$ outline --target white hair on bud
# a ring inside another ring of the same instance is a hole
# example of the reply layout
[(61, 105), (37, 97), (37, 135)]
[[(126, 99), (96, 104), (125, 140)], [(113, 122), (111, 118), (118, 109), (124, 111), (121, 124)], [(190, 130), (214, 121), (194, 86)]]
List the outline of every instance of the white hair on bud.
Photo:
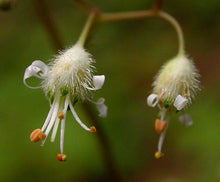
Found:
[(181, 54), (176, 57), (164, 64), (164, 65), (161, 69), (157, 75), (153, 84), (154, 90), (153, 88), (153, 93), (160, 95), (162, 91), (164, 93), (163, 98), (170, 98), (173, 102), (178, 95), (184, 95), (184, 93), (189, 100), (189, 103), (191, 103), (191, 98), (195, 98), (194, 97), (199, 88), (200, 83), (198, 79), (200, 77), (196, 68), (192, 60), (188, 59), (185, 55)]
[(59, 89), (62, 88), (68, 88), (68, 90), (79, 95), (83, 99), (85, 98), (88, 91), (87, 87), (93, 87), (93, 76), (94, 66), (92, 65), (95, 61), (92, 59), (91, 54), (90, 54), (84, 50), (81, 46), (76, 44), (72, 47), (66, 50), (62, 51), (59, 55), (55, 56), (55, 58), (49, 65), (49, 71), (48, 75), (44, 81), (43, 86), (46, 93), (49, 89), (53, 94), (54, 91)]

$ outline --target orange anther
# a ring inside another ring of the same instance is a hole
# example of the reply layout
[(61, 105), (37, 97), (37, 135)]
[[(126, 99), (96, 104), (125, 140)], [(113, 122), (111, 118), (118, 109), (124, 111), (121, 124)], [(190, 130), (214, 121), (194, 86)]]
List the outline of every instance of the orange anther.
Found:
[(30, 139), (32, 142), (36, 142), (40, 140), (40, 139), (44, 140), (46, 136), (44, 133), (43, 134), (39, 128), (37, 129), (36, 129), (31, 133), (30, 138)]
[(91, 127), (90, 128), (90, 133), (95, 133), (96, 132), (96, 128), (93, 126)]
[(158, 119), (156, 119), (155, 122), (155, 131), (159, 134), (163, 131), (164, 131), (165, 128), (167, 123), (165, 122), (167, 121), (161, 121)]
[(57, 114), (57, 115), (59, 119), (63, 119), (64, 117), (64, 115), (62, 111), (59, 111)]
[(47, 137), (46, 136), (45, 134), (41, 132), (39, 135), (39, 137), (42, 141), (43, 140)]
[(66, 161), (67, 158), (65, 154), (57, 154), (57, 159), (60, 161)]
[(165, 154), (158, 151), (156, 152), (155, 153), (155, 158), (158, 159), (162, 158), (164, 155)]
[(187, 97), (187, 94), (185, 93), (184, 92), (183, 97)]

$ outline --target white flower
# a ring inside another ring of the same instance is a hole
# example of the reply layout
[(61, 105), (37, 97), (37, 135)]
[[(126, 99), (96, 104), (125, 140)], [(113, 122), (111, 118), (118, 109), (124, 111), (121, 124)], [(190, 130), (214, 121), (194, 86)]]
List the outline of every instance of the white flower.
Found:
[[(82, 123), (74, 109), (74, 105), (80, 100), (84, 101), (85, 100), (91, 101), (92, 103), (96, 104), (100, 117), (106, 117), (107, 113), (107, 107), (104, 103), (104, 98), (100, 98), (97, 102), (92, 101), (89, 96), (91, 91), (101, 89), (104, 83), (105, 79), (105, 75), (98, 75), (94, 76), (93, 73), (95, 67), (93, 65), (94, 61), (89, 53), (84, 50), (81, 46), (76, 44), (72, 47), (62, 52), (57, 56), (54, 59), (48, 66), (42, 62), (38, 60), (33, 62), (30, 66), (26, 68), (23, 81), (24, 81), (24, 84), (30, 88), (43, 88), (43, 89), (51, 104), (49, 113), (41, 129), (37, 129), (33, 131), (30, 137), (32, 142), (36, 142), (42, 139), (42, 145), (43, 145), (51, 130), (53, 130), (51, 136), (51, 143), (55, 140), (56, 135), (59, 124), (61, 124), (60, 135), (60, 154), (57, 155), (58, 160), (62, 161), (66, 160), (66, 156), (67, 155), (63, 154), (64, 136), (66, 113), (69, 108), (78, 124), (87, 131), (94, 133), (96, 130), (94, 126), (88, 127)], [(37, 87), (32, 87), (27, 84), (26, 80), (33, 76), (42, 79), (41, 86)]]
[(184, 124), (186, 126), (190, 126), (194, 123), (193, 122), (191, 118), (188, 114), (184, 114), (180, 116), (179, 119), (180, 123)]
[[(196, 93), (199, 89), (199, 85), (200, 83), (198, 79), (199, 78), (199, 74), (192, 61), (188, 59), (185, 55), (181, 53), (163, 65), (161, 69), (157, 75), (153, 84), (153, 93), (148, 96), (147, 101), (148, 106), (153, 107), (158, 106), (160, 110), (160, 119), (156, 119), (155, 124), (155, 129), (160, 135), (158, 146), (158, 152), (155, 153), (155, 158), (159, 158), (164, 155), (161, 152), (162, 147), (165, 136), (166, 130), (168, 126), (169, 118), (169, 113), (173, 110), (177, 112), (182, 110), (192, 103), (192, 99), (194, 98)], [(180, 118), (181, 123), (185, 123), (185, 120), (191, 121), (188, 117), (184, 117)]]

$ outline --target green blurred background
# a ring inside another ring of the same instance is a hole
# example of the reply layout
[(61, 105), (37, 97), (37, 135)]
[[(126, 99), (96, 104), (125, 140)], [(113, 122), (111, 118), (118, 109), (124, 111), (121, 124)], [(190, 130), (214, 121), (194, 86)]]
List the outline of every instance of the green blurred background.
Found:
[[(154, 76), (165, 61), (175, 56), (177, 49), (177, 40), (175, 31), (168, 23), (160, 19), (132, 20), (128, 21), (99, 24), (94, 31), (87, 48), (96, 60), (97, 74), (106, 74), (106, 81), (103, 89), (95, 93), (95, 99), (101, 96), (105, 97), (109, 110), (107, 118), (100, 121), (111, 146), (111, 150), (118, 173), (128, 182), (216, 182), (220, 181), (220, 131), (219, 127), (220, 115), (220, 52), (220, 0), (211, 1), (205, 0), (195, 1), (189, 0), (179, 1), (164, 1), (163, 9), (175, 17), (181, 23), (185, 36), (187, 54), (192, 57), (201, 73), (202, 89), (197, 98), (187, 111), (195, 121), (191, 127), (185, 127), (177, 122), (178, 116), (173, 117), (168, 130), (164, 146), (165, 157), (160, 160), (154, 159), (158, 138), (154, 130), (154, 120), (158, 110), (147, 107), (146, 98), (151, 91), (151, 84)], [(73, 116), (68, 112), (66, 125), (64, 150), (68, 157), (67, 162), (61, 163), (56, 160), (56, 155), (59, 151), (59, 135), (54, 143), (47, 141), (44, 147), (30, 142), (29, 137), (30, 133), (33, 129), (41, 127), (49, 110), (49, 105), (42, 90), (31, 90), (24, 86), (22, 81), (25, 68), (37, 59), (47, 62), (58, 50), (54, 49), (50, 37), (37, 17), (31, 0), (17, 1), (16, 6), (11, 10), (6, 12), (0, 11), (0, 91), (1, 95), (0, 104), (0, 181), (57, 181), (96, 182), (109, 181), (99, 141), (96, 136), (86, 132), (75, 122)], [(77, 7), (73, 0), (46, 0), (53, 19), (66, 48), (75, 43), (86, 20), (86, 16)], [(148, 9), (152, 7), (154, 0), (92, 0), (88, 2), (106, 12), (126, 11)], [(76, 109), (81, 119), (89, 125), (89, 120), (79, 103)]]

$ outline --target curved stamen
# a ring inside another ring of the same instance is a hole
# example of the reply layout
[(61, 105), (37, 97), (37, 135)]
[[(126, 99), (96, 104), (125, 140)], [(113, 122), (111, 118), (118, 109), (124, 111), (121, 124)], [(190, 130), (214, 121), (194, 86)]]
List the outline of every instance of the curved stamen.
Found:
[(65, 127), (66, 114), (68, 107), (68, 100), (66, 97), (63, 111), (64, 115), (63, 120), (62, 118), (61, 123), (60, 138), (60, 153), (63, 154), (64, 139), (64, 135)]
[(68, 106), (68, 102), (66, 98), (65, 101), (63, 108), (62, 108), (63, 110), (58, 112), (57, 115), (57, 116), (53, 129), (51, 137), (51, 142), (54, 142), (56, 135), (58, 127), (60, 122), (65, 119)]
[(64, 139), (65, 123), (65, 117), (62, 121), (61, 119), (61, 124), (60, 137), (60, 153), (63, 154)]
[(69, 106), (72, 113), (75, 119), (80, 126), (87, 131), (90, 131), (90, 127), (89, 129), (85, 124), (83, 124), (75, 111), (69, 99)]
[[(169, 122), (169, 120), (166, 120), (166, 124), (164, 129), (163, 130), (160, 134), (160, 135), (158, 143), (158, 150), (155, 154), (155, 157), (158, 159), (162, 157), (164, 154), (160, 151), (162, 151), (162, 147), (165, 137)], [(164, 121), (165, 116), (166, 112), (166, 111), (164, 108), (161, 112), (161, 114), (160, 121)]]
[(58, 128), (59, 124), (61, 120), (57, 117), (54, 125), (51, 137), (51, 140), (49, 141), (54, 142)]
[(46, 130), (45, 133), (46, 137), (44, 141), (42, 141), (41, 146), (43, 146), (46, 140), (46, 138), (47, 138), (50, 131), (53, 126), (57, 116), (57, 114), (59, 107), (59, 102), (58, 100), (55, 104), (53, 112), (50, 120)]
[(52, 114), (54, 110), (54, 105), (55, 107), (56, 100), (54, 100), (53, 104), (51, 106), (50, 110), (44, 123), (41, 129), (42, 133), (44, 131), (48, 124), (51, 118)]

